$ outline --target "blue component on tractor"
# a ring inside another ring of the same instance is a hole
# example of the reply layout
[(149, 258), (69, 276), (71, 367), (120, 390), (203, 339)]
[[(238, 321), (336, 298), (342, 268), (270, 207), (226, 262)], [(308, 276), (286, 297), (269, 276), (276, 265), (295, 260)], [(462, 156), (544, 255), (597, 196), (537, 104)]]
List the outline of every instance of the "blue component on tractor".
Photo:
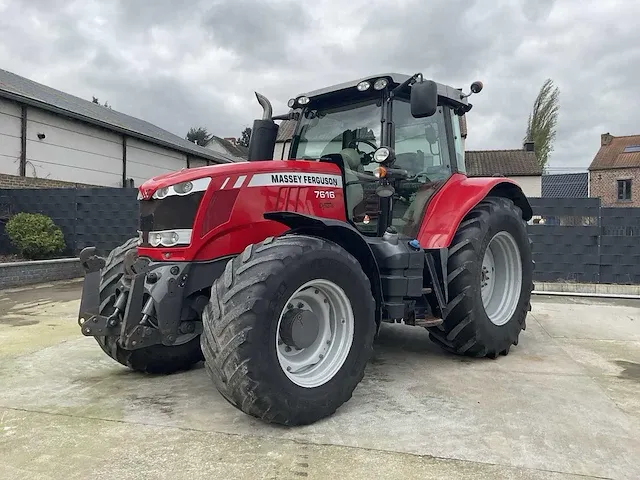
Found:
[(413, 248), (417, 250), (418, 250), (422, 247), (421, 246), (417, 239), (412, 239), (414, 240), (409, 241), (409, 245)]

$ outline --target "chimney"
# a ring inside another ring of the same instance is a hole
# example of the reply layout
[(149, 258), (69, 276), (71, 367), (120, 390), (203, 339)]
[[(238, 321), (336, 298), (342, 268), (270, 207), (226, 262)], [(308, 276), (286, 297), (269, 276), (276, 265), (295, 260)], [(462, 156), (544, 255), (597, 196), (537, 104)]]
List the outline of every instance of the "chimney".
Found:
[(601, 146), (605, 146), (609, 145), (614, 137), (609, 133), (604, 133), (606, 134), (601, 134)]
[(532, 141), (527, 141), (523, 143), (524, 151), (530, 152), (534, 152), (534, 142)]
[(235, 137), (225, 137), (224, 140), (228, 141), (234, 145), (236, 145), (237, 141)]

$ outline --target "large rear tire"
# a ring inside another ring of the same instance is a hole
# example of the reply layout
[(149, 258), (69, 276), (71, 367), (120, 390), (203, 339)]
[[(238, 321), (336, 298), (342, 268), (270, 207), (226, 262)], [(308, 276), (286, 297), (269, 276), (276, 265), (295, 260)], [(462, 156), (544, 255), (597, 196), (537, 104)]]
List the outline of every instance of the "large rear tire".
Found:
[(373, 350), (373, 337), (376, 329), (374, 301), (369, 280), (356, 259), (337, 244), (315, 237), (288, 235), (248, 246), (243, 253), (228, 263), (224, 273), (213, 285), (209, 303), (204, 310), (201, 343), (208, 371), (217, 389), (228, 402), (245, 413), (271, 423), (290, 425), (310, 424), (332, 414), (349, 399), (364, 375), (365, 368)]
[(511, 200), (500, 197), (486, 197), (462, 221), (449, 248), (447, 284), (448, 282), (449, 300), (442, 325), (428, 328), (431, 340), (447, 351), (461, 355), (496, 358), (499, 354), (508, 355), (511, 345), (517, 345), (520, 333), (525, 327), (533, 283), (532, 279), (533, 265), (530, 242), (521, 210)]
[[(122, 349), (117, 343), (117, 337), (94, 337), (104, 352), (119, 363), (136, 371), (153, 374), (168, 374), (190, 369), (194, 365), (203, 360), (199, 337), (195, 337), (188, 342), (177, 346), (154, 345), (140, 349), (131, 351)], [(111, 251), (102, 270), (100, 289), (100, 314), (109, 316), (112, 312), (120, 281), (124, 275), (124, 260), (127, 252), (137, 247), (137, 239), (133, 238)]]

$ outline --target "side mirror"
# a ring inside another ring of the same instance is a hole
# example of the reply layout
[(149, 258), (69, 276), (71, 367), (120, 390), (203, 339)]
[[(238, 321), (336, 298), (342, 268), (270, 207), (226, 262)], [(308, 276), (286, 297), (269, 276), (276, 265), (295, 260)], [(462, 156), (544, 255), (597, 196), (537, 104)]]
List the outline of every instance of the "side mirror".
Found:
[(437, 85), (434, 81), (428, 80), (414, 83), (411, 88), (410, 102), (411, 108), (411, 113), (414, 118), (420, 118), (429, 117), (435, 114), (437, 110), (438, 102)]

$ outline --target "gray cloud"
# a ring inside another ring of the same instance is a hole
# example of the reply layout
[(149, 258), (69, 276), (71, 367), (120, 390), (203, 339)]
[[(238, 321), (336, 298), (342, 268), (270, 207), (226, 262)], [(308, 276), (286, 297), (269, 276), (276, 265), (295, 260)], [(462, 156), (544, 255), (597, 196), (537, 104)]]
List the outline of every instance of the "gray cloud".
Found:
[(640, 14), (638, 2), (551, 0), (430, 0), (400, 0), (391, 3), (381, 0), (317, 0), (308, 3), (295, 0), (239, 0), (193, 1), (184, 6), (171, 0), (97, 0), (75, 1), (53, 0), (0, 0), (0, 67), (87, 99), (94, 95), (109, 102), (115, 109), (148, 120), (183, 137), (190, 126), (204, 125), (219, 136), (237, 135), (261, 112), (252, 93), (257, 90), (271, 98), (277, 110), (285, 110), (287, 98), (301, 92), (383, 71), (422, 72), (429, 77), (464, 89), (476, 78), (485, 82), (484, 92), (471, 98), (474, 108), (468, 116), (470, 149), (519, 148), (531, 106), (544, 78), (551, 77), (561, 89), (558, 134), (550, 165), (551, 171), (586, 168), (598, 148), (600, 132), (618, 135), (638, 133), (640, 97), (635, 86), (640, 70), (640, 33), (632, 20)]

